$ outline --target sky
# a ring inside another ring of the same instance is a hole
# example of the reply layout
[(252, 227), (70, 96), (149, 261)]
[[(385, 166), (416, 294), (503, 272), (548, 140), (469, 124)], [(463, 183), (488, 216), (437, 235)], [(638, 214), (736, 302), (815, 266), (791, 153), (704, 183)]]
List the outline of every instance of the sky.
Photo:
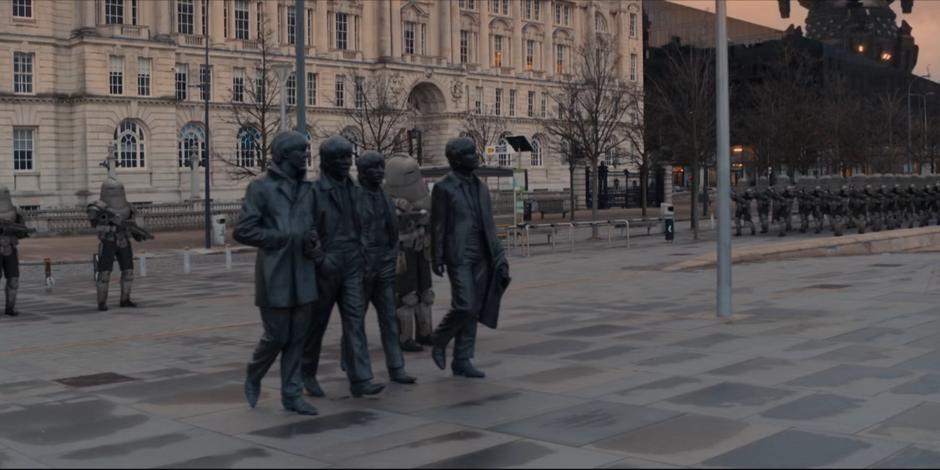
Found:
[[(919, 53), (915, 73), (922, 75), (926, 73), (929, 64), (933, 81), (940, 81), (940, 0), (915, 0), (912, 13), (905, 15), (901, 14), (900, 1), (895, 1), (892, 7), (898, 16), (897, 22), (899, 26), (902, 19), (907, 21), (912, 26), (912, 33), (919, 48)], [(791, 24), (803, 25), (808, 11), (799, 4), (798, 0), (791, 0), (791, 13), (788, 19), (780, 18), (777, 0), (728, 0), (728, 16), (783, 30)], [(710, 11), (715, 11), (715, 0), (669, 0), (675, 3)]]

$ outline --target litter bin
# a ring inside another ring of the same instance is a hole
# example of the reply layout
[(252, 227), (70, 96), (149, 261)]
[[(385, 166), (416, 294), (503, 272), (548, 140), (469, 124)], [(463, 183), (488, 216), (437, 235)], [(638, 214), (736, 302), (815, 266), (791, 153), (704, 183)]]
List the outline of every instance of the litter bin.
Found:
[(661, 203), (661, 216), (663, 220), (663, 232), (665, 236), (665, 240), (670, 242), (674, 240), (675, 214), (674, 206), (669, 203)]
[(525, 222), (529, 222), (532, 220), (533, 202), (531, 201), (524, 201), (523, 220)]
[(212, 220), (212, 226), (213, 244), (217, 246), (221, 246), (226, 243), (225, 239), (226, 233), (226, 217), (222, 216), (215, 216)]

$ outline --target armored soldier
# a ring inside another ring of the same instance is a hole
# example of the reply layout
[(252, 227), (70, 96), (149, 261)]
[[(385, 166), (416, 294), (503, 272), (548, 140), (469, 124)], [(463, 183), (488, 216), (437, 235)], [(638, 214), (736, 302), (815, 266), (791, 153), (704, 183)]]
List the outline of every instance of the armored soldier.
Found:
[(905, 191), (901, 185), (900, 178), (894, 177), (891, 189), (891, 193), (893, 201), (893, 209), (895, 216), (895, 228), (903, 228), (908, 222), (910, 209), (909, 204), (909, 199)]
[(829, 196), (824, 186), (824, 178), (819, 178), (816, 185), (811, 192), (813, 207), (813, 216), (816, 227), (813, 233), (818, 234), (823, 230), (826, 216), (829, 214), (829, 207), (828, 200)]
[(6, 278), (5, 294), (6, 300), (4, 313), (9, 316), (15, 316), (19, 314), (15, 307), (19, 283), (19, 265), (17, 245), (19, 239), (28, 237), (30, 230), (23, 225), (24, 217), (17, 207), (13, 204), (10, 191), (6, 186), (0, 185), (0, 274)]
[(896, 228), (896, 219), (894, 209), (894, 199), (889, 184), (891, 180), (890, 176), (885, 175), (880, 180), (880, 184), (878, 188), (878, 194), (880, 198), (880, 203), (882, 218), (884, 222), (885, 229), (890, 230)]
[(138, 226), (134, 220), (136, 212), (127, 200), (123, 183), (109, 176), (101, 185), (100, 199), (86, 206), (91, 225), (96, 229), (99, 240), (99, 246), (96, 270), (97, 302), (99, 311), (108, 311), (107, 301), (111, 272), (116, 258), (121, 272), (120, 289), (121, 287), (120, 307), (134, 307), (138, 305), (130, 299), (134, 270), (131, 237), (136, 241), (154, 239), (153, 235)]
[(883, 225), (883, 216), (881, 210), (881, 198), (871, 181), (876, 178), (872, 177), (867, 180), (861, 195), (867, 216), (867, 225), (871, 227), (873, 231), (877, 232), (881, 230)]
[(779, 232), (778, 236), (783, 237), (787, 232), (792, 230), (792, 219), (791, 215), (794, 196), (793, 191), (789, 183), (789, 178), (785, 175), (781, 175), (777, 177), (775, 187), (769, 187), (769, 193), (773, 201), (773, 222), (777, 224)]
[(751, 202), (754, 198), (754, 193), (751, 187), (747, 185), (747, 181), (743, 179), (739, 181), (739, 191), (732, 190), (731, 196), (735, 204), (735, 212), (736, 236), (741, 236), (741, 230), (742, 222), (746, 222), (750, 229), (752, 236), (756, 234), (756, 228), (751, 216)]
[(934, 178), (933, 184), (929, 186), (928, 199), (928, 209), (932, 217), (936, 218), (938, 225), (940, 225), (940, 179)]
[(400, 251), (396, 283), (397, 295), (397, 313), (401, 337), (401, 346), (404, 351), (418, 352), (423, 350), (422, 345), (429, 345), (432, 326), (431, 310), (435, 296), (432, 287), (430, 260), (430, 194), (421, 176), (419, 165), (415, 159), (405, 155), (395, 155), (386, 162), (385, 188), (394, 201), (399, 219), (399, 233)]
[(852, 223), (857, 229), (859, 234), (863, 234), (868, 226), (866, 197), (863, 191), (865, 176), (854, 176), (849, 180), (847, 205), (849, 217)]
[(755, 198), (757, 201), (757, 208), (758, 216), (761, 228), (759, 233), (767, 233), (769, 229), (769, 219), (772, 203), (772, 198), (770, 194), (770, 188), (766, 178), (760, 178), (755, 193)]
[(842, 236), (846, 225), (846, 221), (848, 212), (847, 208), (849, 196), (849, 189), (848, 185), (844, 183), (842, 178), (829, 178), (830, 190), (828, 194), (828, 199), (830, 210), (830, 224), (835, 236)]

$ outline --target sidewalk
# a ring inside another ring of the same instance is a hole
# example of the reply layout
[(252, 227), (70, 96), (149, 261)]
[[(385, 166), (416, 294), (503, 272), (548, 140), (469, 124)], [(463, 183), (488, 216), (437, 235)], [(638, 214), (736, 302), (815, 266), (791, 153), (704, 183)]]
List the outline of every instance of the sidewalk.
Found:
[[(20, 241), (19, 247), (20, 261), (24, 264), (42, 264), (44, 258), (50, 258), (54, 264), (87, 263), (97, 251), (98, 241), (96, 235), (76, 235), (72, 236), (27, 238)], [(224, 253), (224, 246), (214, 247), (208, 251), (204, 249), (205, 240), (204, 231), (200, 230), (155, 232), (155, 239), (144, 242), (134, 242), (133, 247), (135, 256), (145, 255), (152, 258), (171, 256), (186, 248), (191, 248), (196, 254)], [(225, 237), (233, 252), (239, 252), (252, 249), (233, 241), (230, 230)]]

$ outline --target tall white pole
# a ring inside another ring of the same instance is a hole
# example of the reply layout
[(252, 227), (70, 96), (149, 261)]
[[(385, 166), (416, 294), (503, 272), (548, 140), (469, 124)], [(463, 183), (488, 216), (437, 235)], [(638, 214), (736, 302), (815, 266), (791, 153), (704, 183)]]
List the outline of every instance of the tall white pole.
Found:
[(730, 153), (729, 82), (728, 51), (726, 17), (727, 0), (716, 0), (717, 41), (716, 48), (717, 146), (718, 205), (717, 209), (718, 223), (717, 264), (718, 269), (717, 284), (717, 312), (720, 317), (730, 317), (732, 313), (731, 278), (731, 260)]

